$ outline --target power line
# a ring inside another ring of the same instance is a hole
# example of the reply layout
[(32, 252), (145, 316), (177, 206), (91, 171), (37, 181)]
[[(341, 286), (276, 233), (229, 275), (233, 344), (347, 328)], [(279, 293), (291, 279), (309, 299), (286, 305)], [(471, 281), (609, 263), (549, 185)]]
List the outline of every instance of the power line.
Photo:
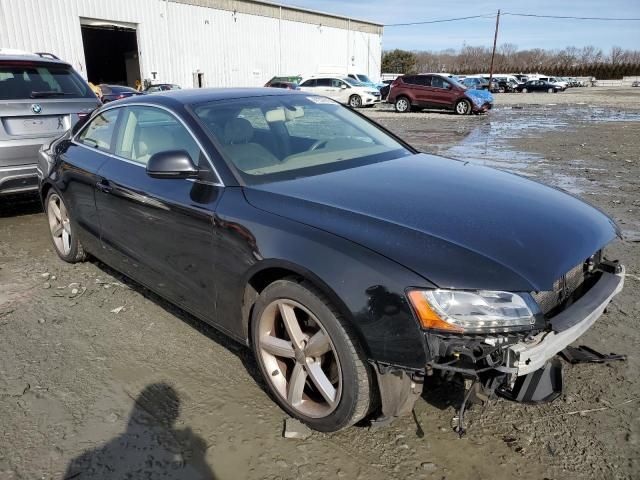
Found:
[[(625, 18), (603, 17), (588, 17), (570, 16), (548, 15), (544, 15), (510, 12), (502, 12), (502, 15), (537, 18), (560, 19), (583, 20), (606, 21), (640, 21), (640, 18)], [(495, 17), (495, 14), (485, 14), (483, 15), (478, 15), (445, 19), (429, 20), (405, 23), (389, 24), (385, 24), (384, 27), (395, 27), (420, 25), (459, 21), (481, 18), (491, 18)]]
[(547, 15), (529, 14), (521, 13), (503, 12), (502, 15), (518, 16), (523, 17), (545, 18), (556, 19), (588, 20), (607, 21), (640, 21), (640, 18), (624, 18), (602, 17), (587, 17), (569, 16)]
[(420, 25), (438, 23), (450, 22), (464, 20), (479, 18), (491, 18), (495, 16), (494, 14), (487, 14), (483, 15), (478, 15), (463, 17), (444, 19), (433, 20), (414, 22), (407, 23), (389, 24), (385, 24), (384, 27), (410, 26), (415, 25)]

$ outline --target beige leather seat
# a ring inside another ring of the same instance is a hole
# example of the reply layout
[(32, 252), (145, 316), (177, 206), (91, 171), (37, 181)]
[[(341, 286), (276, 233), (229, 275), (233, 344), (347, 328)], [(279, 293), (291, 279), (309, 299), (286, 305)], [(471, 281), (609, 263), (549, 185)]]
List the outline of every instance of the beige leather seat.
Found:
[(250, 171), (278, 164), (279, 160), (270, 152), (260, 144), (251, 142), (254, 134), (254, 129), (250, 122), (243, 118), (234, 118), (225, 124), (224, 135), (225, 151), (237, 168), (243, 171)]
[(151, 156), (156, 153), (175, 149), (176, 145), (172, 134), (170, 130), (162, 126), (155, 126), (153, 127), (146, 127), (141, 129), (136, 144), (135, 156), (137, 161), (141, 163), (146, 164)]

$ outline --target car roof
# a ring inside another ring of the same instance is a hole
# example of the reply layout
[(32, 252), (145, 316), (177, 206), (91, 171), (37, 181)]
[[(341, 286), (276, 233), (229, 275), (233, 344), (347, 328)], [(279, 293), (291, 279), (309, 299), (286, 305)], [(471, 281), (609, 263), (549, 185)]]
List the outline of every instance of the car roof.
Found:
[(118, 105), (141, 102), (162, 104), (175, 103), (186, 105), (214, 101), (258, 97), (290, 95), (309, 95), (308, 92), (281, 90), (270, 88), (206, 88), (204, 89), (192, 89), (172, 90), (146, 95), (142, 99), (139, 97), (131, 97), (127, 99), (119, 100)]
[(46, 64), (59, 65), (70, 66), (70, 64), (65, 61), (59, 59), (55, 59), (43, 57), (35, 54), (15, 55), (10, 55), (0, 54), (0, 61), (9, 61), (30, 62), (42, 64)]

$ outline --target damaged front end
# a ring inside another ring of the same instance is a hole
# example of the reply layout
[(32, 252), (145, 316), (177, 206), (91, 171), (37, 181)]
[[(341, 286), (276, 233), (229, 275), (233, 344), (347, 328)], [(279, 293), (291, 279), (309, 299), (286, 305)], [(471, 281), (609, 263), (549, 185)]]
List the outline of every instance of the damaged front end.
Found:
[[(377, 365), (377, 374), (382, 400), (382, 421), (390, 416), (398, 416), (411, 410), (414, 401), (420, 394), (424, 377), (439, 373), (447, 379), (459, 374), (470, 382), (459, 416), (459, 433), (465, 433), (462, 421), (464, 406), (472, 395), (481, 400), (491, 398), (496, 394), (512, 400), (528, 403), (548, 402), (558, 397), (562, 390), (562, 366), (556, 355), (586, 332), (601, 315), (614, 296), (621, 291), (624, 281), (624, 267), (617, 262), (605, 261), (599, 252), (568, 272), (555, 282), (553, 291), (511, 295), (501, 292), (481, 292), (476, 298), (443, 294), (440, 299), (431, 295), (408, 293), (409, 298), (424, 329), (428, 362), (423, 371), (409, 371), (385, 365)], [(528, 325), (524, 325), (525, 315), (529, 315)], [(472, 314), (476, 316), (475, 323), (471, 323)], [(387, 392), (393, 386), (395, 393)], [(466, 300), (470, 306), (463, 305)]]

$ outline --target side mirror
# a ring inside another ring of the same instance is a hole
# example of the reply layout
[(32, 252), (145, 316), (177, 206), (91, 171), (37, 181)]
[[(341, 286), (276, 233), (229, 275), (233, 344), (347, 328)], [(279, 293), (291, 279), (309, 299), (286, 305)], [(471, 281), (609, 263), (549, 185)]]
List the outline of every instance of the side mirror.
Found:
[(159, 152), (151, 156), (146, 166), (146, 171), (149, 176), (153, 178), (167, 178), (180, 179), (193, 178), (197, 177), (199, 172), (189, 155), (185, 150), (174, 150), (170, 151)]
[(342, 83), (340, 88), (343, 89), (343, 90), (348, 88), (347, 85), (343, 84)]

